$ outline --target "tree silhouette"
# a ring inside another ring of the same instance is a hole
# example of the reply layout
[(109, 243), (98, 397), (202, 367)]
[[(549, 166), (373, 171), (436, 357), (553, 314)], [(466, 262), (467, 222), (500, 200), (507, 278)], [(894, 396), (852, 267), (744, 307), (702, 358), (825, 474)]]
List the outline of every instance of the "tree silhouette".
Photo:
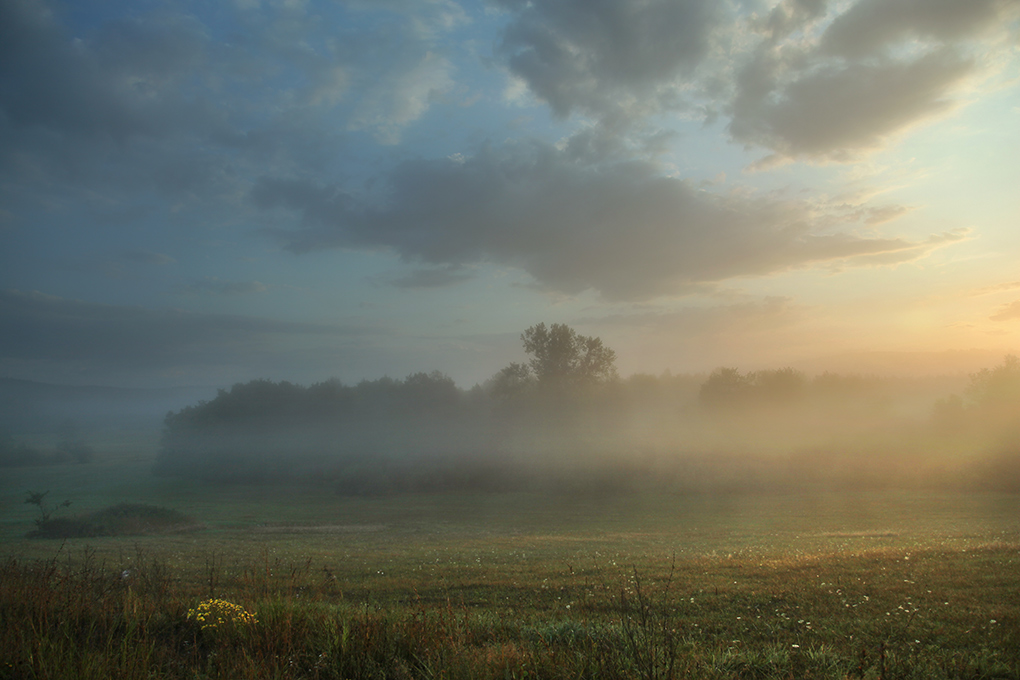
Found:
[(532, 387), (535, 381), (529, 365), (513, 362), (499, 371), (491, 380), (490, 385), (491, 393), (499, 399), (512, 399), (519, 396)]
[(713, 371), (701, 387), (699, 397), (702, 404), (711, 408), (723, 408), (745, 403), (748, 399), (754, 382), (747, 376), (742, 375), (737, 368), (721, 367)]
[(564, 324), (553, 324), (548, 327), (542, 322), (527, 329), (521, 336), (525, 350), (531, 357), (529, 365), (540, 385), (571, 386), (587, 386), (607, 383), (617, 377), (615, 365), (616, 351), (604, 346), (600, 338), (583, 336)]
[(979, 406), (994, 408), (1010, 408), (1020, 404), (1020, 358), (1014, 355), (1007, 355), (1001, 364), (992, 369), (984, 369), (970, 376), (970, 384), (967, 391), (972, 400)]

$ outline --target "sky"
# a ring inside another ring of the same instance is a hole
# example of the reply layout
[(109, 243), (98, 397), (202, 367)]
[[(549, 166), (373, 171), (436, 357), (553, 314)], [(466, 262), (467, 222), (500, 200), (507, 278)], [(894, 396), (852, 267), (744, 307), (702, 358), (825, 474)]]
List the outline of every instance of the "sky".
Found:
[(723, 365), (748, 370), (792, 366), (807, 371), (941, 373), (977, 370), (1020, 348), (1020, 0), (236, 0), (0, 0), (0, 376), (54, 383), (147, 387), (230, 384), (257, 378), (312, 383), (334, 377), (346, 382), (439, 369), (467, 388), (524, 357), (519, 334), (534, 323), (565, 323), (617, 350), (619, 373), (704, 372)]

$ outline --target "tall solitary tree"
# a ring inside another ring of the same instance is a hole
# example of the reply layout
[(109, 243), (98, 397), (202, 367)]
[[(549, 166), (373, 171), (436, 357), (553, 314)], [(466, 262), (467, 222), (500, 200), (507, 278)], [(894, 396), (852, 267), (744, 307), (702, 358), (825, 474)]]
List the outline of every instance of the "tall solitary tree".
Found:
[(547, 328), (546, 323), (540, 323), (527, 329), (521, 336), (525, 350), (531, 357), (528, 364), (539, 385), (587, 386), (607, 383), (617, 377), (615, 365), (616, 355), (615, 351), (603, 345), (601, 338), (583, 336), (564, 324), (553, 324)]

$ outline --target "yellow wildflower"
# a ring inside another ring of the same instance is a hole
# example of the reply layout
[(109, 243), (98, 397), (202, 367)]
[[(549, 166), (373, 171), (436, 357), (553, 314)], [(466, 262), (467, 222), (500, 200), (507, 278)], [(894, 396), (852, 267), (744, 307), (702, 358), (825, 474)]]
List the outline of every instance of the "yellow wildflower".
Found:
[(195, 608), (188, 611), (188, 618), (199, 623), (202, 629), (216, 629), (228, 626), (252, 625), (257, 623), (257, 617), (241, 606), (223, 599), (209, 599), (198, 604)]

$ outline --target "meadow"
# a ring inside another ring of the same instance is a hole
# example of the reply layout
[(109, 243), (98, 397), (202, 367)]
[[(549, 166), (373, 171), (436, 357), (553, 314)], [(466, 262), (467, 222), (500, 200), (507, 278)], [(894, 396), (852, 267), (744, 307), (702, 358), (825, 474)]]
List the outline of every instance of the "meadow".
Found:
[[(109, 436), (102, 459), (90, 464), (6, 469), (0, 493), (0, 678), (1020, 678), (1020, 497), (1010, 494), (885, 491), (734, 494), (451, 493), (342, 497), (330, 486), (225, 485), (152, 476), (153, 438), (143, 432)], [(59, 540), (26, 538), (40, 510), (23, 501), (30, 492), (47, 492), (50, 503), (72, 502), (53, 513), (89, 513), (117, 503), (146, 503), (183, 512), (201, 525), (179, 533)]]

